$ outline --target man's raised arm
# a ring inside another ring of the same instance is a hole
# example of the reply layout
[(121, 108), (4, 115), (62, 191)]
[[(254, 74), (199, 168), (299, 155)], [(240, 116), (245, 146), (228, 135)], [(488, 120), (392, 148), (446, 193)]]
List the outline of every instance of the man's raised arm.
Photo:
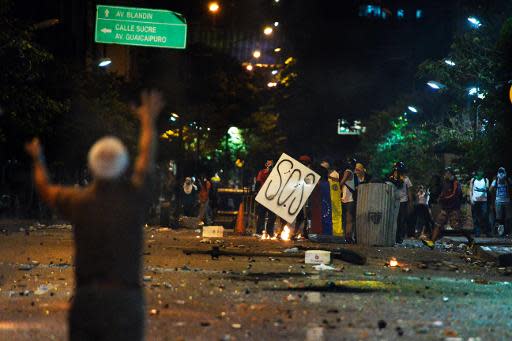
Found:
[(38, 192), (42, 200), (47, 203), (50, 207), (55, 208), (56, 204), (57, 195), (60, 188), (59, 186), (55, 186), (50, 183), (48, 178), (47, 171), (41, 146), (38, 138), (35, 138), (24, 146), (27, 152), (31, 157), (33, 161), (34, 171), (34, 181)]
[(136, 109), (136, 113), (139, 119), (141, 126), (141, 131), (139, 141), (139, 154), (135, 163), (132, 181), (135, 185), (142, 185), (152, 169), (154, 164), (154, 160), (156, 137), (156, 120), (164, 105), (161, 94), (156, 91), (146, 92), (145, 90), (141, 95), (141, 105)]

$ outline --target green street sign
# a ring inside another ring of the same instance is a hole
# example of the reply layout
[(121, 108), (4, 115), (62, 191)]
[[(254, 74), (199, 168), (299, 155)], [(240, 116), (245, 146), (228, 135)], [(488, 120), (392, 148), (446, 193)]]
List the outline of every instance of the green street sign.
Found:
[(129, 45), (154, 47), (185, 49), (186, 45), (187, 27), (186, 20), (178, 13), (166, 10), (161, 10), (100, 5), (97, 5), (97, 9), (95, 35), (95, 42), (100, 43)]

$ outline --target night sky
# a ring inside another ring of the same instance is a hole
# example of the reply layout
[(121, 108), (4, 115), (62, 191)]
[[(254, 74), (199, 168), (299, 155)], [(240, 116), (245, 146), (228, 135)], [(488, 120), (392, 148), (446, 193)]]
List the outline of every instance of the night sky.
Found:
[[(208, 1), (100, 1), (95, 3), (169, 9), (181, 13), (188, 19), (190, 35), (200, 22), (203, 29), (214, 24), (217, 30), (231, 30), (260, 33), (264, 25), (279, 21), (280, 25), (273, 38), (275, 45), (284, 47), (279, 62), (292, 55), (298, 60), (299, 86), (308, 97), (308, 106), (303, 108), (304, 112), (297, 114), (306, 126), (314, 125), (313, 134), (324, 134), (327, 130), (335, 136), (337, 119), (365, 119), (373, 112), (384, 109), (396, 101), (400, 95), (410, 93), (423, 85), (415, 85), (414, 78), (418, 64), (427, 59), (439, 59), (444, 57), (464, 15), (460, 1), (444, 0), (410, 0), (368, 1), (354, 0), (332, 1), (326, 0), (304, 1), (281, 0), (277, 3), (273, 0), (219, 1), (222, 9), (213, 23), (207, 8)], [(63, 11), (64, 6), (58, 1), (40, 3), (20, 12), (34, 20), (43, 20), (49, 17), (62, 17), (63, 23), (60, 28), (51, 29), (41, 33), (41, 40), (46, 36), (54, 38), (56, 31), (66, 30), (65, 20), (78, 20), (71, 13)], [(368, 4), (390, 11), (390, 15), (385, 19), (359, 15)], [(86, 1), (75, 1), (75, 13), (86, 5)], [(396, 16), (399, 9), (404, 9), (404, 18), (399, 20)], [(418, 8), (422, 14), (420, 19), (415, 18)], [(343, 142), (344, 137), (330, 136)], [(64, 47), (69, 51), (69, 45), (59, 44)], [(301, 132), (297, 132), (297, 138), (301, 138)], [(72, 34), (84, 35), (83, 31)]]

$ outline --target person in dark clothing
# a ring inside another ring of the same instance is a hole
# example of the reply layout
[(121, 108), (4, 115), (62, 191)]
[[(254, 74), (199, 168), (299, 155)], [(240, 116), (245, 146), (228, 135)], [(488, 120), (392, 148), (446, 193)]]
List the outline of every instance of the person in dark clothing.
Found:
[(399, 211), (397, 219), (397, 226), (396, 239), (397, 243), (401, 244), (406, 236), (407, 232), (407, 219), (413, 210), (413, 200), (412, 189), (413, 185), (406, 173), (407, 169), (403, 162), (396, 162), (391, 173), (388, 177), (387, 183), (394, 185), (396, 189), (400, 202)]
[(37, 137), (26, 145), (26, 150), (33, 160), (34, 170), (34, 180), (41, 199), (59, 212), (72, 223), (75, 244), (75, 293), (69, 314), (69, 339), (73, 341), (78, 340), (142, 340), (144, 336), (145, 304), (144, 293), (141, 285), (144, 217), (147, 212), (150, 202), (148, 179), (154, 165), (154, 157), (156, 136), (155, 121), (163, 106), (161, 95), (156, 92), (143, 92), (141, 98), (141, 106), (135, 111), (141, 123), (141, 134), (139, 142), (139, 155), (135, 163), (132, 178), (123, 177), (129, 163), (127, 150), (119, 139), (112, 137), (102, 138), (93, 145), (88, 155), (89, 167), (94, 177), (94, 181), (86, 187), (66, 187), (53, 185), (49, 182), (41, 146)]
[[(257, 219), (256, 230), (256, 234), (262, 234), (265, 229), (269, 236), (273, 236), (274, 232), (274, 226), (276, 218), (276, 215), (261, 204), (258, 204), (256, 208)], [(273, 160), (267, 160), (265, 164), (265, 168), (259, 171), (256, 178), (256, 193), (260, 190), (268, 177), (271, 171), (273, 164)], [(265, 219), (268, 219), (266, 225), (266, 229), (265, 226)]]
[(446, 169), (444, 176), (444, 181), (441, 194), (438, 199), (441, 210), (436, 219), (434, 228), (432, 234), (431, 240), (425, 239), (421, 241), (430, 248), (433, 249), (435, 245), (435, 241), (439, 238), (441, 230), (446, 226), (448, 221), (453, 229), (461, 229), (461, 210), (460, 212), (462, 197), (462, 193), (461, 186), (451, 169)]
[(183, 187), (181, 194), (181, 199), (182, 211), (184, 216), (191, 217), (196, 216), (196, 207), (198, 203), (198, 190), (197, 186), (193, 182), (192, 177), (186, 177), (184, 182)]

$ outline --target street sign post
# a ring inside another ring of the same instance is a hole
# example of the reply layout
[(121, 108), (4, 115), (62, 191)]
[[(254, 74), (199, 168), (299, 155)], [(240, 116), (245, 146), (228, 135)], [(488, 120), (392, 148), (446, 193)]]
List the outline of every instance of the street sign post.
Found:
[(162, 10), (101, 5), (97, 5), (97, 9), (95, 35), (95, 42), (100, 43), (129, 45), (140, 46), (184, 49), (186, 45), (187, 27), (186, 20), (178, 13), (166, 10)]

